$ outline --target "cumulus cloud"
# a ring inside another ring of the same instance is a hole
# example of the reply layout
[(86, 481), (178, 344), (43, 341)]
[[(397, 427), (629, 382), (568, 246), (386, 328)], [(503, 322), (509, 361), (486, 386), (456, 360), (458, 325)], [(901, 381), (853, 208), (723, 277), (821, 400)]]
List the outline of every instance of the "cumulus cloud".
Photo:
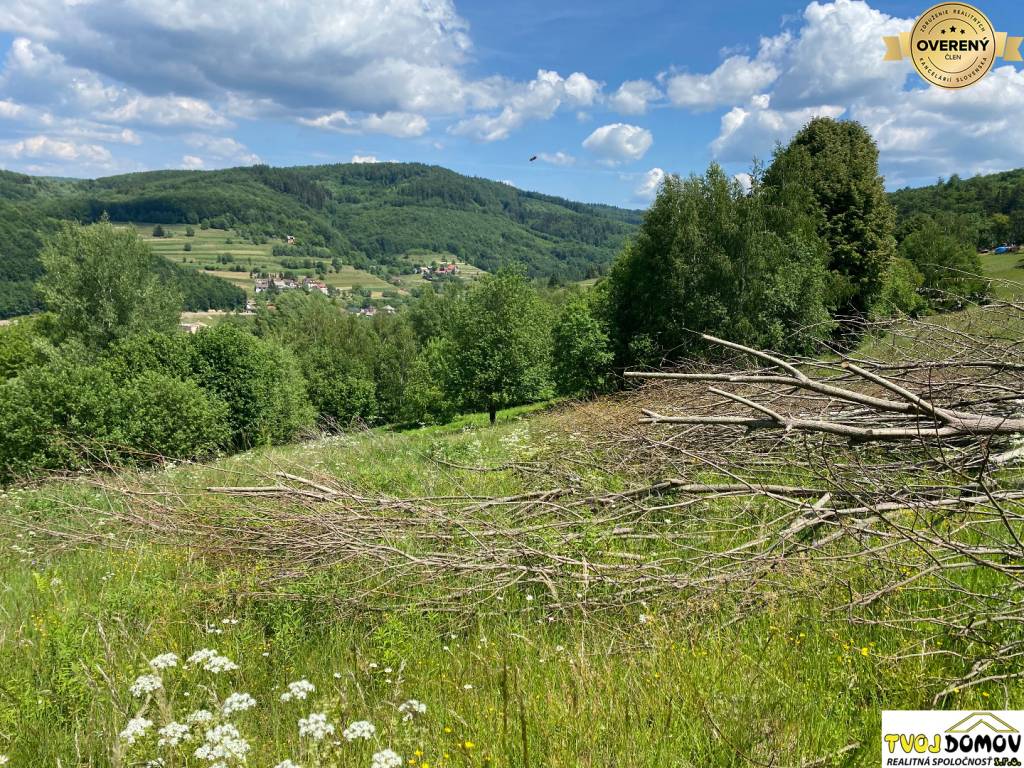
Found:
[(15, 159), (34, 159), (68, 161), (81, 160), (92, 165), (102, 165), (112, 160), (109, 150), (97, 144), (77, 143), (42, 135), (39, 135), (12, 142), (0, 143), (0, 156)]
[(608, 102), (612, 109), (622, 114), (632, 115), (645, 113), (650, 102), (662, 97), (661, 91), (652, 83), (646, 80), (630, 80), (622, 83), (615, 93), (609, 97)]
[(197, 156), (187, 154), (182, 157), (181, 166), (183, 169), (190, 170), (198, 170), (204, 168), (204, 163), (203, 159)]
[(364, 155), (354, 154), (352, 157), (350, 162), (356, 164), (374, 164), (379, 162), (378, 158), (373, 155)]
[[(452, 127), (451, 132), (487, 142), (506, 139), (511, 132), (530, 120), (545, 120), (551, 118), (560, 106), (578, 107), (592, 105), (599, 96), (602, 85), (577, 71), (565, 79), (555, 71), (538, 70), (536, 78), (522, 86), (505, 85), (504, 107), (498, 114), (481, 114), (462, 120)], [(491, 84), (492, 93), (501, 90), (502, 86)]]
[(709, 74), (676, 74), (667, 78), (666, 85), (668, 97), (675, 106), (703, 110), (747, 100), (774, 82), (779, 77), (779, 70), (774, 60), (780, 41), (765, 40), (762, 44), (760, 54), (754, 59), (741, 55), (731, 56)]
[(639, 200), (648, 201), (654, 198), (663, 183), (667, 173), (662, 169), (658, 167), (654, 167), (648, 171), (644, 175), (640, 183), (634, 190), (634, 197)]
[(225, 0), (212, 4), (203, 0), (182, 0), (163, 4), (134, 0), (110, 4), (56, 0), (20, 0), (0, 8), (0, 29), (38, 40), (77, 65), (146, 93), (178, 92), (208, 98), (225, 91), (271, 97), (276, 103), (313, 107), (342, 103), (350, 108), (374, 112), (397, 110), (418, 111), (410, 102), (419, 92), (416, 85), (432, 77), (437, 85), (429, 92), (444, 99), (438, 106), (447, 108), (445, 89), (461, 81), (457, 69), (470, 51), (468, 28), (450, 0), (368, 0), (358, 3), (339, 3), (334, 0), (309, 0), (303, 3), (275, 0), (254, 4), (246, 0)]
[(653, 136), (649, 130), (634, 125), (619, 123), (614, 123), (599, 127), (583, 141), (583, 147), (597, 155), (606, 162), (613, 164), (629, 161), (638, 160), (644, 156), (653, 143)]
[(400, 112), (388, 112), (380, 115), (374, 114), (358, 117), (351, 116), (342, 109), (316, 118), (300, 118), (299, 122), (308, 126), (345, 133), (369, 133), (384, 134), (402, 138), (416, 137), (426, 132), (429, 126), (427, 121), (422, 115)]

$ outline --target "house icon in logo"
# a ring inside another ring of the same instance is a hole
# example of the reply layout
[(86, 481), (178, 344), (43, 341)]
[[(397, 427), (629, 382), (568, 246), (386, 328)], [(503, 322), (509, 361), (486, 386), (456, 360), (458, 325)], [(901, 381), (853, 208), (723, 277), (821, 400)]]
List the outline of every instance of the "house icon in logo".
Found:
[(992, 712), (974, 712), (947, 729), (946, 733), (970, 733), (979, 729), (985, 728), (992, 732), (1002, 734), (1017, 733), (1018, 730)]

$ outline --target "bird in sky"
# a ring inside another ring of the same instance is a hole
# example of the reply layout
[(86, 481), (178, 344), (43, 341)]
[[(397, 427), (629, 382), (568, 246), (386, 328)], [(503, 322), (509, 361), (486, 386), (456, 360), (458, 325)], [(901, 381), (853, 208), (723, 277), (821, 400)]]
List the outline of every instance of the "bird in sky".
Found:
[(538, 155), (534, 155), (529, 158), (529, 162), (533, 162), (538, 159)]

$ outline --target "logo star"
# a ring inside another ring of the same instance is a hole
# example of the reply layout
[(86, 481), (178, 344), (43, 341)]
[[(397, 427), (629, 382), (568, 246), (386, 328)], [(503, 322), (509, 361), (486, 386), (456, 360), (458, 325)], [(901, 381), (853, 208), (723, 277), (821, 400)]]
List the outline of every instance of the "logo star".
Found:
[(955, 33), (957, 30), (955, 26), (952, 26), (950, 30), (951, 33)]

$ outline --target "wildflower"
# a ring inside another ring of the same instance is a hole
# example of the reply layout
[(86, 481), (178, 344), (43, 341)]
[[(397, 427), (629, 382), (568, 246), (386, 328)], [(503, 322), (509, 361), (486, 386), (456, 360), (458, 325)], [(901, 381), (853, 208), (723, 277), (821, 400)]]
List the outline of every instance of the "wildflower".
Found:
[(468, 683), (463, 685), (463, 689), (467, 691), (472, 690), (474, 686)]
[(149, 694), (163, 687), (162, 681), (160, 677), (156, 675), (147, 675), (140, 675), (131, 686), (130, 691), (133, 696), (140, 698)]
[(309, 737), (315, 741), (320, 741), (335, 732), (335, 727), (327, 719), (326, 714), (322, 713), (311, 713), (305, 718), (299, 719), (298, 724), (300, 737)]
[(158, 746), (165, 746), (176, 747), (182, 742), (188, 740), (190, 736), (189, 725), (172, 721), (158, 730), (159, 739)]
[(465, 740), (462, 745), (465, 750), (470, 750), (474, 748), (475, 747), (475, 743), (469, 740)]
[(639, 623), (643, 625), (644, 624), (648, 623), (649, 619), (648, 615), (644, 614), (640, 614), (638, 618)]
[(9, 760), (10, 759), (6, 756), (8, 755), (0, 754), (0, 766), (4, 766), (8, 764)]
[(302, 679), (288, 684), (288, 691), (281, 694), (280, 699), (283, 703), (293, 700), (305, 700), (309, 693), (315, 692), (315, 686), (306, 679)]
[(403, 761), (400, 755), (390, 749), (386, 749), (375, 753), (372, 757), (371, 768), (401, 768)]
[(347, 741), (351, 742), (358, 739), (369, 740), (375, 734), (376, 730), (375, 726), (368, 721), (355, 721), (348, 726), (343, 732), (343, 736)]
[(178, 665), (179, 657), (174, 653), (169, 652), (158, 655), (149, 661), (149, 664), (151, 668), (158, 671), (176, 667)]
[(340, 679), (342, 678), (342, 674), (339, 672), (335, 672), (334, 671), (333, 676), (336, 679)]
[(870, 653), (869, 648), (865, 646), (866, 647), (862, 647), (860, 651), (862, 656), (868, 657), (869, 653)]
[(425, 704), (414, 699), (410, 699), (399, 706), (399, 712), (403, 714), (403, 720), (407, 721), (412, 720), (415, 716), (425, 714), (427, 709)]
[(186, 718), (186, 722), (190, 724), (204, 724), (213, 721), (213, 714), (207, 710), (203, 709), (199, 709), (189, 714)]
[(251, 746), (241, 735), (237, 728), (230, 724), (223, 724), (206, 731), (204, 744), (197, 748), (194, 753), (194, 757), (215, 763), (220, 760), (226, 765), (227, 761), (232, 760), (244, 762)]
[(300, 768), (300, 766), (289, 759), (285, 759), (273, 767), (276, 768)]
[(231, 693), (222, 705), (222, 713), (226, 718), (238, 712), (242, 712), (256, 706), (256, 701), (249, 693)]
[(120, 732), (119, 736), (126, 744), (131, 745), (135, 743), (138, 739), (145, 735), (148, 730), (153, 725), (153, 721), (140, 716), (129, 720), (124, 729)]
[(222, 672), (226, 672), (233, 671), (238, 669), (238, 665), (226, 657), (221, 655), (215, 649), (201, 649), (190, 656), (185, 664), (188, 666), (200, 666), (207, 671), (216, 674)]

